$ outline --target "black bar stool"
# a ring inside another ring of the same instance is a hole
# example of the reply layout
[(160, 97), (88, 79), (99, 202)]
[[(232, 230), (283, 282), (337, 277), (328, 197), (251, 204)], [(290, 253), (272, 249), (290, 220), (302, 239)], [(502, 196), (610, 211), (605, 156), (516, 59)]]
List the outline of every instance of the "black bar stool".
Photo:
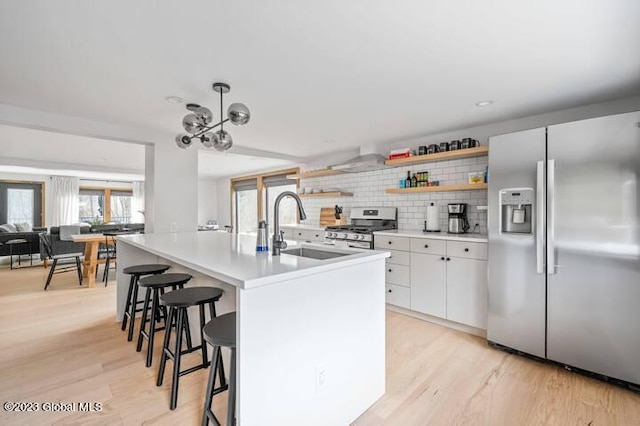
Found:
[(143, 311), (137, 305), (144, 302), (138, 300), (138, 282), (141, 277), (149, 275), (155, 275), (163, 273), (170, 269), (170, 265), (158, 264), (144, 264), (127, 267), (122, 272), (131, 276), (128, 288), (125, 309), (121, 327), (122, 332), (126, 329), (128, 319), (130, 319), (127, 341), (132, 341), (133, 337), (135, 317), (136, 313)]
[[(233, 426), (235, 422), (236, 388), (236, 313), (232, 312), (218, 317), (207, 323), (203, 329), (203, 335), (206, 342), (213, 346), (213, 363), (210, 370), (205, 397), (205, 401), (202, 419), (202, 426), (207, 426), (209, 420), (216, 426), (221, 425), (211, 409), (213, 396), (223, 391), (228, 387), (227, 426)], [(224, 374), (220, 374), (220, 387), (215, 388), (215, 384), (217, 373), (222, 371), (218, 365), (218, 359), (221, 366), (221, 347), (229, 347), (231, 352), (231, 359), (229, 383), (227, 387), (225, 383)]]
[[(154, 336), (157, 331), (164, 330), (168, 323), (165, 317), (165, 326), (157, 328), (155, 323), (160, 321), (159, 314), (160, 307), (159, 302), (159, 296), (164, 293), (165, 287), (171, 287), (174, 291), (178, 288), (182, 289), (185, 283), (187, 283), (193, 276), (183, 273), (165, 273), (141, 278), (138, 282), (138, 286), (146, 288), (145, 300), (142, 312), (142, 317), (136, 351), (141, 352), (144, 337), (148, 340), (147, 345), (146, 367), (152, 366)], [(190, 349), (192, 347), (190, 329), (187, 320), (183, 325), (187, 330), (187, 344)], [(147, 321), (149, 309), (151, 312), (151, 318)], [(149, 325), (149, 330), (144, 330), (148, 321)]]
[[(169, 308), (169, 311), (157, 381), (157, 386), (161, 386), (163, 382), (166, 363), (168, 358), (173, 361), (173, 367), (170, 408), (175, 409), (177, 404), (179, 377), (201, 369), (206, 368), (210, 365), (203, 333), (203, 329), (205, 322), (205, 305), (209, 304), (210, 319), (216, 319), (215, 303), (220, 299), (223, 293), (221, 289), (213, 287), (191, 287), (170, 292), (160, 296), (160, 303)], [(187, 309), (192, 306), (198, 306), (199, 310), (201, 345), (182, 350), (182, 335), (188, 316)], [(180, 372), (181, 356), (201, 349), (202, 363)], [(172, 327), (176, 330), (175, 348), (172, 353), (170, 347), (170, 336)], [(225, 381), (221, 362), (220, 363), (221, 380)]]

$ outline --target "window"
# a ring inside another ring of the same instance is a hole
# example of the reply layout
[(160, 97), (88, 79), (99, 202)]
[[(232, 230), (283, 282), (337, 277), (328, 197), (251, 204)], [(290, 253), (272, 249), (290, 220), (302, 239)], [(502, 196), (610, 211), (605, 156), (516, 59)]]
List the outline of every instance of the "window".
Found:
[(92, 224), (115, 223), (121, 224), (131, 222), (132, 191), (127, 189), (93, 188), (81, 188), (79, 194), (79, 211), (80, 221)]
[(233, 182), (235, 213), (234, 222), (237, 233), (253, 233), (257, 232), (258, 211), (258, 202), (257, 179), (253, 178)]
[(105, 201), (104, 190), (100, 189), (87, 189), (81, 188), (79, 194), (79, 217), (81, 222), (96, 224), (101, 224), (105, 222), (104, 209)]
[(111, 214), (110, 221), (117, 223), (131, 223), (132, 219), (132, 192), (125, 191), (111, 190), (111, 201), (110, 205), (111, 209)]
[[(266, 204), (267, 208), (266, 215), (269, 231), (269, 235), (272, 235), (273, 230), (275, 199), (282, 193), (288, 191), (296, 192), (297, 188), (297, 181), (288, 179), (284, 176), (275, 176), (270, 178), (266, 177), (263, 182), (266, 188)], [(294, 199), (288, 197), (281, 200), (279, 211), (279, 221), (280, 225), (289, 225), (298, 223), (297, 205)]]
[(44, 221), (42, 209), (43, 201), (43, 182), (24, 182), (2, 181), (0, 184), (0, 223), (7, 223), (11, 224), (22, 223), (28, 223), (33, 227), (41, 227)]
[[(270, 229), (273, 221), (273, 212), (276, 196), (285, 191), (297, 191), (297, 181), (293, 179), (287, 179), (286, 175), (297, 173), (297, 169), (286, 170), (241, 178), (231, 179), (232, 201), (232, 217), (234, 221), (234, 229), (239, 233), (257, 233), (258, 220), (266, 220)], [(280, 205), (280, 224), (294, 224), (298, 222), (296, 203), (293, 199), (283, 199)]]

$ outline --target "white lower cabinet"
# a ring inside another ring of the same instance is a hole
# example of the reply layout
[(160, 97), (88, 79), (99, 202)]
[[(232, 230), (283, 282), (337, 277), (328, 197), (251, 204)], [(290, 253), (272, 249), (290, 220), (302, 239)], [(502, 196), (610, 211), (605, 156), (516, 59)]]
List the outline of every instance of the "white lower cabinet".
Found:
[(447, 283), (446, 308), (446, 319), (479, 328), (486, 329), (487, 323), (487, 307), (488, 303), (487, 286), (487, 261), (454, 257), (450, 257), (447, 263), (446, 279)]
[(446, 257), (439, 255), (411, 253), (411, 309), (416, 311), (435, 316), (445, 318), (447, 305), (446, 296), (447, 292), (446, 269)]
[(390, 304), (402, 307), (410, 310), (411, 289), (408, 287), (387, 283), (385, 287), (386, 295), (386, 302)]
[(386, 239), (378, 238), (376, 245), (381, 249), (388, 249), (388, 245), (395, 246), (386, 262), (386, 297), (387, 303), (407, 308), (419, 312), (481, 329), (486, 329), (488, 304), (487, 285), (487, 243), (481, 243), (419, 238), (387, 237)]

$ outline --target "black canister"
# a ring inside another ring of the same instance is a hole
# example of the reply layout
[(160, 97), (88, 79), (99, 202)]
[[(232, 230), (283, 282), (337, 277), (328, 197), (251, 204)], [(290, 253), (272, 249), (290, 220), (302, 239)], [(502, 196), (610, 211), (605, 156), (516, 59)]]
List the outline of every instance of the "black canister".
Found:
[(464, 138), (461, 140), (460, 147), (461, 149), (465, 149), (471, 147), (469, 146), (471, 139), (469, 138)]
[(418, 151), (418, 155), (423, 155), (427, 154), (427, 147), (425, 146), (419, 146)]
[(460, 145), (461, 145), (459, 140), (454, 140), (449, 143), (449, 148), (451, 151), (460, 149)]
[(427, 154), (431, 154), (438, 153), (439, 151), (439, 146), (436, 144), (430, 144), (427, 148)]
[(439, 145), (440, 152), (445, 152), (450, 150), (449, 142), (441, 142)]

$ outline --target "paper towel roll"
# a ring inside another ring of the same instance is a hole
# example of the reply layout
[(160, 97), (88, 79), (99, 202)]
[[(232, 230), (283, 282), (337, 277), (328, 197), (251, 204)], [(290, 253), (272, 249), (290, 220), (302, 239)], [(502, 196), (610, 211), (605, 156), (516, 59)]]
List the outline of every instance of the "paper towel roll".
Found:
[(440, 229), (439, 210), (438, 206), (434, 205), (432, 202), (427, 208), (426, 215), (426, 231), (439, 231)]

